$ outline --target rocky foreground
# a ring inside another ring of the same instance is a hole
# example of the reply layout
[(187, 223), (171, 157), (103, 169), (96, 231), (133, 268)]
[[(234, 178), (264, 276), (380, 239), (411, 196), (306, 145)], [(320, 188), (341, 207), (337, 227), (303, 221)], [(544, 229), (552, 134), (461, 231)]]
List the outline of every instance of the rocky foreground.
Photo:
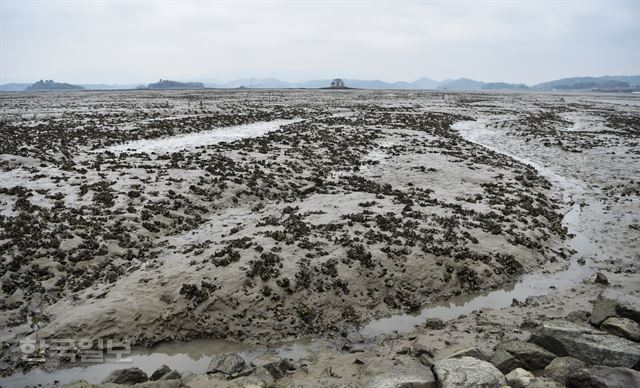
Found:
[[(206, 376), (188, 372), (182, 373), (164, 365), (149, 376), (137, 367), (113, 371), (100, 385), (78, 381), (66, 387), (115, 387), (124, 386), (147, 387), (219, 387), (336, 386), (452, 388), (457, 387), (488, 387), (539, 388), (636, 387), (640, 385), (640, 298), (627, 296), (609, 288), (602, 291), (591, 312), (575, 311), (562, 319), (539, 321), (526, 321), (519, 327), (530, 332), (528, 340), (509, 340), (501, 342), (491, 351), (478, 347), (464, 347), (443, 358), (436, 357), (437, 350), (431, 346), (428, 337), (450, 330), (452, 325), (437, 319), (429, 319), (421, 330), (425, 335), (413, 334), (395, 338), (389, 338), (370, 347), (363, 346), (364, 339), (355, 332), (344, 338), (343, 352), (314, 359), (293, 361), (273, 356), (262, 356), (249, 363), (233, 352), (212, 357)], [(476, 320), (483, 314), (477, 313)]]

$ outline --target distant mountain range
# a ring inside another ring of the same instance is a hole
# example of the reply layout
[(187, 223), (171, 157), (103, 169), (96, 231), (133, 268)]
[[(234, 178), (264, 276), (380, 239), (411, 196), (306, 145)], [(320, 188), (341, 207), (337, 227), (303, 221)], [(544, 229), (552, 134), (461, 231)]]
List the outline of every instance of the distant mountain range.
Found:
[[(572, 90), (629, 91), (640, 90), (640, 75), (632, 76), (574, 77), (550, 81), (530, 86), (523, 84), (517, 84), (501, 82), (484, 82), (466, 78), (450, 79), (439, 81), (424, 77), (412, 82), (388, 82), (376, 80), (343, 79), (347, 87), (365, 89), (399, 89), (422, 90), (459, 90), (463, 91), (496, 90), (531, 90), (535, 91)], [(140, 89), (175, 89), (226, 88), (321, 88), (329, 86), (332, 80), (328, 79), (322, 79), (299, 82), (288, 82), (273, 78), (245, 78), (223, 83), (180, 82), (165, 80), (147, 85), (117, 85), (95, 84), (72, 85), (50, 81), (39, 81), (34, 84), (14, 83), (0, 85), (0, 91), (57, 90), (78, 90), (82, 89), (91, 90)]]

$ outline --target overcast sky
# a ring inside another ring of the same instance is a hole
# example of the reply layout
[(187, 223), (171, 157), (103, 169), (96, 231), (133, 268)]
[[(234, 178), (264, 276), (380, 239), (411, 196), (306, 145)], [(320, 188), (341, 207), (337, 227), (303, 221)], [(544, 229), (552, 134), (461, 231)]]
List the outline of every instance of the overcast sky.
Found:
[(640, 74), (640, 0), (614, 1), (327, 1), (52, 1), (0, 0), (0, 82), (32, 82), (42, 78), (74, 83), (144, 83), (162, 79), (221, 81), (244, 77), (274, 77), (289, 81), (336, 77), (411, 81), (424, 76), (435, 79), (466, 77), (482, 80), (533, 83), (570, 76)]

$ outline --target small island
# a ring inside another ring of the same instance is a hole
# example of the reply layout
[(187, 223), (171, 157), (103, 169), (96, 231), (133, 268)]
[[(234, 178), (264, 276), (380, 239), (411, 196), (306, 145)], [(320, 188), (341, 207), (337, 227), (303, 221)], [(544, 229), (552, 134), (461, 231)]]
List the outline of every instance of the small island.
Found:
[(320, 88), (323, 89), (353, 89), (351, 88), (346, 86), (345, 82), (341, 79), (339, 78), (335, 78), (331, 83), (329, 87)]
[(79, 90), (84, 90), (84, 87), (78, 85), (74, 85), (66, 83), (59, 83), (52, 80), (40, 80), (31, 85), (26, 88), (26, 91), (56, 91)]
[(182, 82), (170, 80), (164, 80), (160, 79), (157, 83), (150, 83), (147, 87), (147, 89), (203, 89), (205, 88), (203, 84), (199, 82)]

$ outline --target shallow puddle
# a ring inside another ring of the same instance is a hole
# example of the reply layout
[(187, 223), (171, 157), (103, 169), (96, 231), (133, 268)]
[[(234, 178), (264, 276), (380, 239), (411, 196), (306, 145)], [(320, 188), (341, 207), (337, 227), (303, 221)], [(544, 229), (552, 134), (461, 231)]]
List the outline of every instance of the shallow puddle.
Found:
[(280, 357), (296, 360), (306, 357), (317, 351), (333, 346), (325, 341), (316, 341), (307, 339), (267, 347), (221, 340), (195, 340), (182, 343), (162, 344), (150, 349), (134, 349), (130, 356), (130, 362), (89, 364), (79, 364), (78, 366), (49, 372), (38, 369), (24, 374), (16, 374), (6, 378), (0, 378), (0, 387), (51, 386), (58, 384), (64, 384), (79, 380), (85, 380), (90, 383), (100, 383), (112, 371), (118, 369), (136, 367), (141, 369), (149, 375), (164, 364), (180, 372), (187, 371), (199, 374), (206, 373), (212, 355), (233, 352), (243, 357), (248, 364), (255, 358), (265, 355), (276, 355)]

